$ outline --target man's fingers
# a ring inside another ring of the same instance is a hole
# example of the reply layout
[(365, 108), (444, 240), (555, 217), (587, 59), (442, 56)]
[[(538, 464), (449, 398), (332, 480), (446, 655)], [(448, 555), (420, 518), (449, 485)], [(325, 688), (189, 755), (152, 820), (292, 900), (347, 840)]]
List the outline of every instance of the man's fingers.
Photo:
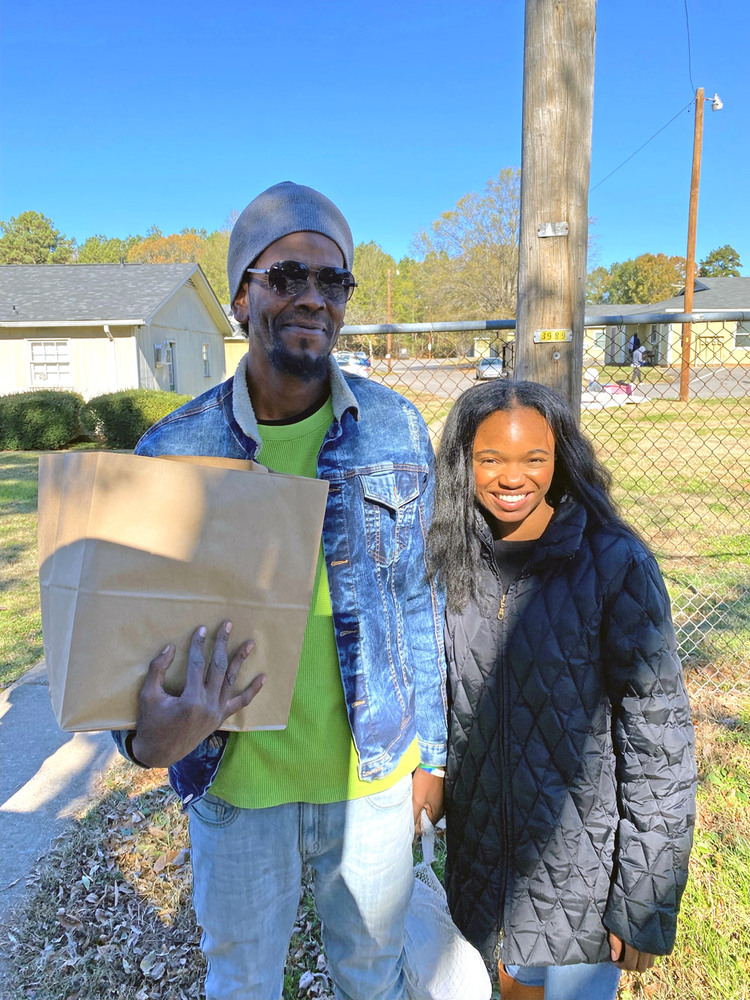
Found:
[(226, 670), (224, 678), (224, 682), (227, 688), (231, 689), (234, 685), (241, 667), (244, 661), (255, 646), (254, 640), (246, 640), (236, 651)]
[(219, 626), (217, 630), (213, 649), (211, 665), (216, 666), (220, 669), (226, 670), (227, 660), (227, 649), (228, 639), (232, 629), (232, 621), (225, 620)]
[(205, 649), (206, 627), (201, 625), (192, 635), (188, 656), (185, 686), (185, 690), (194, 689), (199, 685), (203, 683), (205, 670)]
[(227, 645), (232, 626), (231, 621), (225, 620), (219, 626), (216, 632), (211, 658), (205, 678), (206, 686), (218, 697), (227, 672)]
[(265, 674), (258, 674), (243, 691), (229, 699), (226, 704), (225, 709), (224, 720), (249, 704), (255, 697), (265, 683), (267, 678)]
[(148, 688), (153, 687), (162, 688), (165, 675), (174, 658), (175, 652), (175, 647), (172, 643), (168, 643), (160, 653), (150, 661), (147, 675), (143, 687)]

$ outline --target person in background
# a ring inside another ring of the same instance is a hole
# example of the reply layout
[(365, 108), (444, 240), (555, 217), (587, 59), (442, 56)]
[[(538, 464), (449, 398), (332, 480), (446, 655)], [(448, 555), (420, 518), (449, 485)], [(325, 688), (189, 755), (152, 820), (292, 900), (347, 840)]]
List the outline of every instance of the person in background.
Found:
[(617, 513), (609, 494), (611, 477), (599, 462), (564, 401), (548, 388), (530, 382), (499, 382), (474, 387), (462, 395), (449, 414), (437, 459), (435, 512), (428, 538), (431, 573), (447, 592), (445, 640), (448, 664), (449, 745), (445, 792), (448, 900), (457, 927), (489, 958), (498, 958), (502, 1000), (612, 1000), (622, 969), (644, 971), (673, 947), (678, 909), (686, 881), (695, 815), (694, 733), (665, 587), (653, 554)]
[(228, 273), (233, 312), (249, 337), (248, 350), (233, 377), (164, 418), (147, 432), (136, 449), (142, 455), (189, 454), (259, 460), (276, 472), (326, 479), (329, 492), (311, 605), (288, 724), (283, 731), (224, 734), (222, 721), (258, 692), (262, 677), (241, 694), (232, 683), (252, 644), (244, 640), (233, 655), (227, 651), (231, 622), (221, 623), (208, 664), (206, 627), (201, 625), (193, 637), (186, 688), (178, 698), (166, 694), (162, 681), (175, 653), (170, 642), (152, 662), (141, 692), (136, 731), (115, 734), (122, 753), (143, 766), (170, 766), (170, 779), (188, 809), (196, 912), (208, 965), (207, 1000), (280, 1000), (286, 956), (298, 906), (303, 862), (311, 865), (324, 946), (337, 996), (346, 1000), (406, 1000), (405, 921), (413, 885), (412, 838), (422, 808), (436, 821), (440, 816), (446, 743), (445, 667), (441, 644), (442, 604), (426, 576), (425, 541), (433, 494), (433, 455), (425, 423), (412, 403), (376, 382), (341, 372), (331, 357), (354, 286), (352, 234), (343, 214), (327, 197), (308, 187), (285, 181), (263, 192), (240, 214), (229, 238)]
[(644, 348), (640, 345), (634, 349), (632, 355), (632, 363), (633, 367), (631, 381), (634, 384), (642, 382), (642, 377), (641, 368), (644, 357)]
[(641, 342), (636, 331), (627, 341), (627, 347), (628, 353), (632, 355), (633, 351), (637, 348), (641, 346)]

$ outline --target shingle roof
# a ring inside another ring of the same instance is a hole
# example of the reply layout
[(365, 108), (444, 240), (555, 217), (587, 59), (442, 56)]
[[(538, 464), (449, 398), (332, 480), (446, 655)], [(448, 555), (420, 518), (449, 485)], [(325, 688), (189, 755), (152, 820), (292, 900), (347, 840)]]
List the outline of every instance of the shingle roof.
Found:
[(45, 323), (85, 321), (143, 323), (200, 268), (194, 263), (164, 264), (0, 265), (0, 323)]
[(585, 307), (586, 321), (595, 320), (600, 317), (627, 316), (652, 308), (646, 307), (641, 304), (620, 304), (598, 303), (595, 304), (587, 303)]
[[(694, 287), (693, 312), (724, 310), (750, 310), (750, 277), (705, 277), (701, 276), (696, 278)], [(682, 312), (684, 308), (684, 288), (679, 294), (670, 299), (648, 306), (649, 311), (658, 312), (676, 309)]]
[[(750, 277), (723, 277), (715, 278), (699, 276), (695, 280), (694, 287), (693, 312), (708, 312), (725, 310), (736, 311), (750, 311)], [(613, 304), (599, 303), (586, 305), (586, 320), (606, 316), (632, 316), (637, 314), (660, 313), (671, 311), (684, 312), (684, 287), (678, 295), (664, 301), (648, 304)]]

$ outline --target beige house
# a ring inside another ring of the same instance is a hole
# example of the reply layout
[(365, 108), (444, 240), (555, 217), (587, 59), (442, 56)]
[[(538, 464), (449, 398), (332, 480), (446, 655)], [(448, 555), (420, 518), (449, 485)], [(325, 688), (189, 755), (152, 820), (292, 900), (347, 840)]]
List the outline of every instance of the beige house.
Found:
[[(645, 363), (664, 366), (680, 365), (682, 358), (682, 326), (681, 322), (649, 321), (639, 322), (639, 316), (678, 314), (684, 313), (684, 289), (680, 294), (668, 300), (648, 305), (628, 305), (606, 304), (587, 305), (584, 347), (585, 364), (629, 364), (628, 341), (636, 332), (645, 350)], [(695, 279), (692, 314), (713, 313), (711, 321), (692, 323), (692, 345), (691, 360), (693, 364), (708, 366), (750, 365), (750, 277), (733, 277), (719, 278), (699, 277)], [(596, 325), (597, 317), (612, 317), (617, 314), (623, 318), (621, 323), (608, 322)], [(714, 319), (715, 313), (735, 314), (733, 319)], [(748, 320), (736, 319), (737, 312), (746, 312)]]
[(232, 326), (199, 265), (191, 263), (162, 264), (0, 265), (0, 395), (37, 388), (75, 389), (86, 398), (127, 388), (161, 389), (195, 396), (226, 379), (224, 338), (232, 335)]
[(224, 338), (224, 347), (227, 373), (228, 377), (233, 376), (242, 357), (248, 352), (248, 340), (232, 312), (231, 306), (225, 304), (224, 308), (232, 330), (232, 335)]
[[(652, 308), (637, 304), (587, 304), (584, 331), (584, 367), (591, 365), (597, 366), (630, 364), (630, 353), (627, 345), (631, 337), (636, 333), (645, 347), (650, 330), (650, 324), (638, 323), (636, 315)], [(622, 322), (605, 321), (605, 317), (610, 318), (615, 314), (622, 318)]]

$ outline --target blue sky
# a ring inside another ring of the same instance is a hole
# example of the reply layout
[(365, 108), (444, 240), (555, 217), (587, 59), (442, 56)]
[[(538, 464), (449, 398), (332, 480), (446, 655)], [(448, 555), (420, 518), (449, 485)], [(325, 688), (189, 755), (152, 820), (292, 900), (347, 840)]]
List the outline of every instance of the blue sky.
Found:
[[(122, 6), (82, 0), (5, 0), (2, 25), (0, 219), (31, 209), (48, 214), (59, 229), (81, 241), (95, 232), (120, 237), (157, 225), (167, 234), (189, 225), (214, 230), (262, 189), (284, 178), (310, 184), (332, 197), (350, 219), (356, 242), (373, 240), (397, 258), (408, 252), (413, 236), (466, 193), (479, 190), (503, 167), (520, 166), (524, 3), (520, 0), (465, 0), (461, 3), (330, 0), (326, 3), (221, 0), (209, 6), (190, 0), (131, 0)], [(598, 12), (590, 213), (595, 219), (593, 263), (607, 265), (648, 251), (685, 255), (693, 132), (691, 100), (698, 85), (723, 99), (724, 109), (714, 114), (706, 104), (696, 258), (727, 242), (740, 251), (744, 274), (750, 275), (750, 78), (742, 56), (750, 30), (748, 0), (687, 0), (691, 43), (689, 51), (684, 0), (601, 0)], [(612, 177), (597, 184), (674, 116), (678, 118)]]

